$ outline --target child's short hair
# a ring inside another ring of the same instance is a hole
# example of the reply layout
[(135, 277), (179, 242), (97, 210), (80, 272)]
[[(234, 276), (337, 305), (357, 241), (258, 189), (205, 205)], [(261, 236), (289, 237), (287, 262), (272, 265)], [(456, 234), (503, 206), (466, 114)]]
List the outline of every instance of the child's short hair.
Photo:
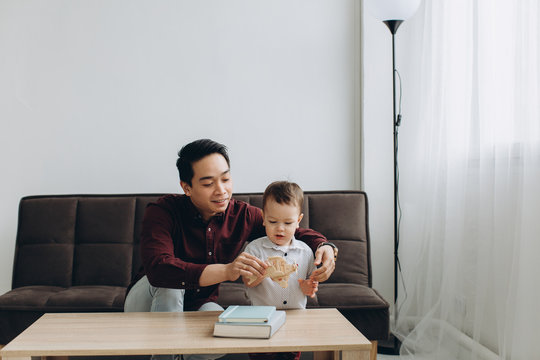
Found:
[(296, 205), (301, 213), (302, 211), (304, 198), (302, 189), (296, 183), (285, 181), (277, 181), (268, 185), (263, 195), (263, 211), (265, 208), (265, 206), (268, 199), (272, 199), (280, 204)]

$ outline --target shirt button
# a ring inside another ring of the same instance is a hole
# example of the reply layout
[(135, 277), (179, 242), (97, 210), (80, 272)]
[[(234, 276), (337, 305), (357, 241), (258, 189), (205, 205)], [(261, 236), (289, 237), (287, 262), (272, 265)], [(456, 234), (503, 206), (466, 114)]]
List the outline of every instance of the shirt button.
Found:
[(211, 232), (211, 228), (208, 228), (208, 232)]
[(184, 286), (185, 284), (185, 282), (180, 283)]
[(200, 289), (197, 289), (196, 292), (199, 293), (200, 291)]
[(212, 252), (209, 252), (208, 255), (211, 256), (212, 254)]
[(283, 300), (283, 304), (287, 304), (287, 303), (286, 299), (284, 302)]

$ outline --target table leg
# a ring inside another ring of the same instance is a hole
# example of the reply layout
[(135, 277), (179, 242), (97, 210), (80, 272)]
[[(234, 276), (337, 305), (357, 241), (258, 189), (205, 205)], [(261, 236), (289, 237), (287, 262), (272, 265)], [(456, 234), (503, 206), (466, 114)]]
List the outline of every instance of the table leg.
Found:
[(341, 359), (344, 360), (369, 360), (370, 358), (370, 353), (365, 351), (342, 351), (342, 355)]
[(370, 360), (375, 360), (377, 359), (378, 341), (374, 340), (371, 341), (372, 346), (370, 356)]

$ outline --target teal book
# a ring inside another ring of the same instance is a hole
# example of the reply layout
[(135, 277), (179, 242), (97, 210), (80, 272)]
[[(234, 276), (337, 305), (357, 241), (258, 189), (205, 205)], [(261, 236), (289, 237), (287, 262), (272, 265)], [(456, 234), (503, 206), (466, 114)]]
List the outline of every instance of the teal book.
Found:
[(269, 338), (278, 330), (282, 327), (286, 319), (286, 311), (275, 311), (267, 322), (216, 322), (214, 326), (214, 331), (213, 335), (217, 337), (244, 338), (256, 338), (265, 339)]
[(270, 318), (276, 311), (276, 306), (253, 306), (231, 305), (225, 311), (220, 314), (218, 318), (218, 322), (262, 322), (260, 323), (268, 322)]

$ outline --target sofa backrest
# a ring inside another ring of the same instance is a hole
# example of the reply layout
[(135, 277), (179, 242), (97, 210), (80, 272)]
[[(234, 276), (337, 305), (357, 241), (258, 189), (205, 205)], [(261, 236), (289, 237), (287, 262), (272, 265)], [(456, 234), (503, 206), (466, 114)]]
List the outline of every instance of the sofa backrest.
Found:
[[(127, 286), (140, 265), (139, 247), (141, 224), (146, 205), (164, 194), (122, 194), (118, 195), (48, 195), (24, 197), (20, 202), (19, 217), (13, 277), (13, 288), (34, 285), (45, 285), (62, 287), (92, 285)], [(328, 282), (348, 282), (371, 286), (371, 266), (368, 221), (368, 206), (366, 194), (360, 191), (327, 191), (323, 192), (305, 192), (304, 215), (301, 226), (308, 227), (320, 232), (339, 247), (339, 259), (334, 273)], [(258, 207), (262, 205), (262, 193), (237, 193), (234, 197)]]

